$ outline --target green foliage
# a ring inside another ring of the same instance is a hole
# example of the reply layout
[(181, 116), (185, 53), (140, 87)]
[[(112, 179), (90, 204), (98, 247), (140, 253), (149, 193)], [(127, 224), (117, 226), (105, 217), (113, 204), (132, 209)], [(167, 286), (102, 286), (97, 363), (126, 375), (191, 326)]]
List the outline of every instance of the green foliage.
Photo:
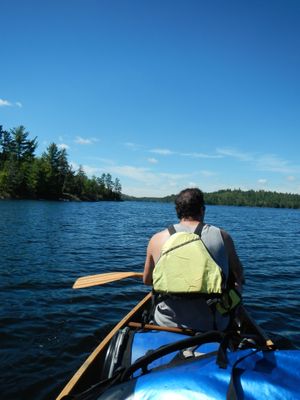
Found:
[(206, 193), (204, 194), (206, 204), (215, 205), (227, 205), (240, 206), (261, 207), (284, 208), (292, 208), (296, 209), (300, 208), (300, 195), (296, 194), (286, 193), (281, 193), (261, 190), (257, 191), (251, 190), (247, 191), (243, 191), (239, 189), (232, 190), (228, 189), (210, 193)]
[[(257, 191), (251, 190), (247, 191), (226, 189), (227, 190), (220, 190), (216, 192), (208, 193), (204, 193), (204, 197), (206, 205), (222, 205), (237, 206), (260, 207), (287, 208), (300, 209), (300, 195), (296, 194), (282, 193), (261, 190)], [(137, 198), (130, 196), (122, 195), (123, 200), (146, 201), (175, 202), (175, 195), (172, 195), (161, 198)]]
[(29, 134), (22, 125), (9, 131), (4, 131), (0, 125), (0, 197), (11, 198), (42, 199), (56, 200), (60, 199), (93, 201), (106, 200), (121, 200), (121, 185), (118, 178), (113, 182), (111, 174), (102, 174), (101, 178), (88, 178), (81, 166), (77, 172), (73, 171), (67, 160), (67, 154), (65, 149), (59, 149), (55, 143), (51, 143), (41, 157), (36, 157), (35, 152), (37, 145), (37, 137), (32, 140), (28, 138)]

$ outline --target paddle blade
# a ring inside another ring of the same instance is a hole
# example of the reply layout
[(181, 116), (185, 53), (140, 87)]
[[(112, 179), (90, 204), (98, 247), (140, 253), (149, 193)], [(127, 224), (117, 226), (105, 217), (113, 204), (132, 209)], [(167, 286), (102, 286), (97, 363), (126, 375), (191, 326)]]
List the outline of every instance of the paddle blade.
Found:
[(99, 285), (101, 285), (112, 282), (127, 278), (134, 278), (136, 277), (141, 278), (143, 277), (143, 273), (133, 272), (110, 272), (112, 273), (107, 273), (87, 276), (81, 277), (76, 280), (73, 286), (74, 289), (76, 289), (94, 286)]

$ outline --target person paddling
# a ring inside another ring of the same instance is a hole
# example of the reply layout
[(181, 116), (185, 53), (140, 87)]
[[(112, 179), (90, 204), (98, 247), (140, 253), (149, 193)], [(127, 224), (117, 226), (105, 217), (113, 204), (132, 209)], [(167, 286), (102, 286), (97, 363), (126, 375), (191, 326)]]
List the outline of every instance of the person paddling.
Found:
[(212, 305), (214, 296), (220, 297), (223, 290), (235, 287), (241, 292), (244, 281), (244, 274), (242, 265), (236, 252), (234, 242), (228, 233), (219, 228), (204, 222), (205, 209), (203, 193), (199, 188), (188, 188), (181, 191), (175, 199), (176, 212), (180, 222), (153, 235), (148, 244), (143, 276), (144, 284), (153, 286), (154, 293), (158, 293), (154, 313), (154, 323), (165, 326), (189, 328), (199, 331), (206, 331), (214, 329), (225, 330), (228, 326), (230, 319), (228, 313), (221, 313)]

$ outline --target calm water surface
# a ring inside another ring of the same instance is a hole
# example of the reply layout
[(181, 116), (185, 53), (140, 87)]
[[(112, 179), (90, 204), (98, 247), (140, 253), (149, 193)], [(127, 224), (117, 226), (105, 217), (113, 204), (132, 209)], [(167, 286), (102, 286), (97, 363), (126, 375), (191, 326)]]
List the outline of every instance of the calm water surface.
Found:
[[(0, 201), (0, 233), (1, 237), (0, 260), (0, 334), (1, 338), (0, 359), (1, 399), (54, 399), (62, 387), (106, 333), (141, 299), (147, 290), (140, 281), (132, 280), (86, 289), (72, 290), (72, 284), (78, 276), (114, 271), (131, 270), (142, 271), (146, 246), (149, 238), (153, 233), (177, 221), (172, 204), (134, 202), (72, 203), (19, 201)], [(220, 226), (232, 234), (246, 273), (246, 285), (244, 291), (244, 303), (260, 325), (274, 337), (281, 335), (287, 338), (300, 348), (299, 268), (300, 264), (300, 210), (263, 209), (241, 207), (207, 206), (206, 222)]]

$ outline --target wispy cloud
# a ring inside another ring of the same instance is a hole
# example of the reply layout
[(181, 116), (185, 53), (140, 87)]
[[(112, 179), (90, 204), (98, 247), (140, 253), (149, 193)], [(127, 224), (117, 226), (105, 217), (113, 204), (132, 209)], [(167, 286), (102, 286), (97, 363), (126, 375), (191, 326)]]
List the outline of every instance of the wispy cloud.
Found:
[(158, 160), (154, 158), (148, 158), (147, 161), (152, 164), (154, 164), (158, 163)]
[(200, 173), (201, 175), (207, 177), (216, 176), (217, 174), (216, 172), (205, 170), (201, 170)]
[(115, 165), (115, 160), (107, 158), (91, 156), (89, 156), (88, 159), (91, 160), (99, 162), (110, 165)]
[(185, 179), (191, 176), (190, 175), (190, 174), (185, 173), (185, 174), (168, 173), (165, 173), (161, 172), (163, 173), (158, 174), (162, 177), (170, 179), (177, 180)]
[(64, 143), (60, 143), (59, 145), (58, 143), (58, 148), (61, 149), (66, 149), (66, 150), (70, 148), (70, 146)]
[(20, 102), (12, 102), (5, 99), (0, 98), (0, 107), (17, 107), (22, 108), (22, 103)]
[(300, 173), (300, 165), (294, 165), (289, 161), (281, 158), (276, 155), (272, 154), (266, 154), (260, 155), (243, 152), (233, 148), (217, 148), (217, 153), (227, 157), (231, 157), (240, 161), (245, 162), (249, 162), (253, 167), (260, 171), (287, 174), (291, 175), (296, 173)]
[(196, 183), (192, 181), (190, 181), (187, 186), (190, 188), (193, 188), (198, 187), (197, 183)]
[(126, 165), (122, 166), (114, 166), (110, 168), (112, 172), (112, 173), (138, 181), (147, 184), (151, 183), (149, 182), (157, 181), (157, 175), (152, 172), (149, 169), (145, 168), (137, 167)]
[(80, 136), (77, 136), (75, 140), (75, 143), (82, 145), (89, 145), (99, 141), (97, 138), (84, 138)]
[(258, 183), (261, 185), (266, 185), (267, 183), (267, 179), (261, 178), (262, 179), (258, 179)]
[[(119, 177), (125, 177), (131, 179), (140, 183), (147, 184), (153, 183), (157, 179), (157, 175), (153, 173), (147, 168), (143, 168), (126, 165), (113, 165), (101, 167), (97, 167), (86, 165), (82, 165), (83, 169), (87, 175), (91, 176), (96, 175), (94, 176), (100, 175), (107, 172)], [(76, 162), (71, 162), (73, 169), (78, 170), (79, 166)]]
[(232, 148), (217, 148), (216, 151), (219, 155), (224, 156), (228, 156), (237, 159), (241, 161), (252, 161), (254, 156), (248, 153), (242, 152), (236, 149)]
[(105, 171), (101, 168), (95, 167), (87, 165), (78, 164), (77, 162), (71, 161), (70, 164), (73, 170), (76, 171), (81, 167), (86, 174), (90, 176), (95, 176), (100, 175)]
[(262, 171), (276, 172), (289, 174), (298, 173), (300, 172), (300, 166), (291, 165), (289, 161), (282, 159), (279, 157), (275, 155), (267, 155), (269, 154), (261, 156), (257, 159), (257, 163), (256, 164), (258, 169)]
[(290, 182), (292, 182), (296, 180), (297, 179), (293, 176), (287, 176), (287, 180)]
[(124, 145), (124, 146), (134, 151), (137, 151), (141, 149), (141, 147), (144, 147), (141, 145), (136, 143), (130, 142), (126, 142), (122, 144)]
[[(154, 173), (150, 168), (137, 167), (130, 165), (109, 165), (97, 167), (86, 165), (82, 165), (83, 169), (88, 176), (99, 176), (103, 173), (111, 173), (113, 177), (119, 177), (122, 183), (123, 191), (125, 193), (142, 196), (147, 194), (154, 197), (157, 192), (157, 196), (160, 196), (179, 192), (184, 187), (188, 186), (193, 178), (191, 174)], [(76, 171), (80, 166), (76, 163), (71, 161), (72, 168)]]
[(159, 196), (169, 195), (173, 193), (177, 193), (185, 187), (189, 186), (192, 178), (192, 174), (188, 174), (158, 173), (154, 173), (150, 170), (146, 169), (126, 166), (119, 169), (115, 169), (114, 172), (118, 175), (124, 174), (128, 178), (132, 178), (140, 183), (143, 183), (143, 186), (137, 187), (131, 182), (125, 182), (122, 184), (124, 193), (132, 194), (138, 196)]
[(178, 155), (183, 157), (196, 158), (214, 159), (223, 157), (223, 155), (219, 154), (209, 154), (194, 152), (178, 152), (173, 150), (160, 148), (157, 148), (149, 150), (152, 154), (153, 153), (164, 156), (174, 155)]
[(210, 159), (223, 158), (223, 155), (219, 154), (213, 155), (202, 153), (193, 152), (191, 153), (179, 153), (181, 156), (193, 158), (199, 158)]
[(150, 150), (151, 153), (159, 154), (160, 155), (165, 155), (163, 156), (168, 155), (175, 154), (175, 152), (168, 149), (157, 148), (155, 149)]
[(0, 107), (7, 107), (12, 106), (12, 102), (11, 104), (8, 100), (1, 99), (0, 97)]

